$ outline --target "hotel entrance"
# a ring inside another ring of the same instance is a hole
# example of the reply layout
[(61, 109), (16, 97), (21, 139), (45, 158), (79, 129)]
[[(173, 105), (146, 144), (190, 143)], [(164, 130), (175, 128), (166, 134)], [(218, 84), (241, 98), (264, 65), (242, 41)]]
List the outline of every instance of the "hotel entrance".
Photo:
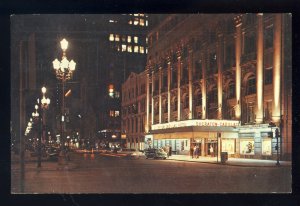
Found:
[(216, 157), (218, 149), (218, 144), (217, 140), (207, 139), (205, 146), (205, 155), (207, 156)]

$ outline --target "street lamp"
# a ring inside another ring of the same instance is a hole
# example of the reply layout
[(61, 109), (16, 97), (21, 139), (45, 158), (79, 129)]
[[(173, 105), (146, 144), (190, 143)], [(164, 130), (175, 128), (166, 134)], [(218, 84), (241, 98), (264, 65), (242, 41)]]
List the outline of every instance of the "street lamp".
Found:
[(64, 95), (65, 91), (65, 84), (67, 80), (71, 79), (72, 75), (75, 70), (76, 64), (73, 60), (69, 61), (68, 60), (66, 56), (66, 51), (68, 47), (68, 41), (64, 38), (60, 43), (62, 51), (63, 51), (62, 60), (60, 61), (56, 58), (53, 62), (52, 61), (54, 70), (55, 70), (57, 79), (61, 80), (62, 82), (62, 97), (61, 116), (61, 150), (64, 157), (65, 159), (64, 144), (64, 127), (65, 107)]
[(42, 138), (44, 145), (46, 141), (45, 128), (45, 120), (46, 122), (45, 116), (45, 112), (48, 108), (50, 103), (50, 99), (45, 97), (45, 94), (47, 90), (46, 87), (42, 87), (41, 89), (42, 93), (42, 98), (40, 101), (39, 99), (37, 100), (40, 105), (41, 103), (42, 115), (42, 137), (44, 138)]
[(35, 105), (35, 112), (32, 113), (32, 114), (34, 125), (36, 125), (36, 129), (38, 132), (36, 133), (38, 133), (37, 137), (38, 149), (38, 153), (37, 166), (38, 168), (41, 167), (41, 138), (40, 129), (38, 127), (40, 122), (39, 120), (39, 116), (40, 116), (38, 112), (39, 107), (37, 106), (39, 105)]

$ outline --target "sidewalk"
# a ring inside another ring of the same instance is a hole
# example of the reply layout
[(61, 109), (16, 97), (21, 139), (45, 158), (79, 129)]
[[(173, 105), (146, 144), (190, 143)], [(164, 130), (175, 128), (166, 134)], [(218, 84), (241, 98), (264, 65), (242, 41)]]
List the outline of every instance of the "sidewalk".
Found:
[[(248, 166), (255, 167), (277, 167), (276, 164), (277, 160), (268, 160), (254, 159), (234, 158), (228, 158), (228, 161), (223, 165), (238, 166), (243, 166), (250, 167)], [(194, 162), (205, 163), (218, 164), (222, 164), (221, 162), (221, 158), (218, 158), (218, 163), (217, 161), (217, 157), (201, 157), (201, 155), (198, 159), (194, 158), (189, 157), (191, 156), (185, 155), (171, 155), (173, 156), (169, 156), (168, 160), (183, 161)], [(291, 161), (280, 161), (280, 166), (291, 167)]]

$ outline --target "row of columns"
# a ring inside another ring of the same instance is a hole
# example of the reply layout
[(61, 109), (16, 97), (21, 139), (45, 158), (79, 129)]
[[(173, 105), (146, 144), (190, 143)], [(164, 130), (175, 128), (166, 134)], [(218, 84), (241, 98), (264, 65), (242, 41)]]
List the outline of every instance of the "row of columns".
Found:
[[(274, 34), (273, 45), (274, 49), (273, 58), (273, 95), (274, 93), (273, 103), (272, 120), (277, 123), (280, 119), (280, 82), (281, 58), (281, 52), (282, 44), (281, 39), (282, 21), (281, 23), (282, 14), (275, 14), (274, 23)], [(263, 92), (264, 82), (264, 65), (263, 61), (264, 57), (264, 27), (263, 14), (257, 14), (257, 61), (256, 76), (257, 100), (256, 123), (263, 123), (263, 102), (264, 96)], [(240, 15), (235, 18), (236, 27), (235, 50), (236, 71), (235, 74), (236, 95), (235, 116), (237, 120), (241, 120), (241, 90), (242, 82), (241, 67), (242, 45), (242, 16)], [(218, 76), (217, 86), (218, 88), (218, 119), (222, 119), (223, 89), (222, 75), (223, 69), (223, 54), (224, 46), (223, 44), (224, 38), (221, 32), (218, 36), (217, 45), (217, 54)], [(202, 119), (207, 119), (207, 107), (206, 103), (207, 93), (207, 83), (206, 76), (207, 64), (205, 60), (206, 58), (206, 52), (201, 52), (202, 66), (202, 75), (203, 79), (201, 80), (202, 100)], [(189, 110), (188, 120), (193, 118), (193, 86), (192, 81), (193, 55), (192, 51), (189, 51), (188, 60)], [(150, 127), (149, 120), (149, 102), (152, 101), (151, 114), (151, 122), (154, 123), (154, 101), (153, 94), (150, 100), (150, 84), (149, 73), (148, 71), (146, 81), (147, 92), (146, 115), (146, 132), (148, 132)], [(178, 121), (181, 121), (181, 91), (180, 87), (182, 61), (181, 55), (178, 55), (177, 68), (177, 111)], [(169, 60), (167, 69), (168, 79), (168, 122), (171, 122), (171, 96), (170, 92), (171, 88), (171, 68)], [(162, 123), (162, 108), (161, 88), (162, 68), (159, 68), (159, 123)], [(154, 82), (155, 78), (154, 71), (149, 69), (152, 73), (152, 93), (154, 90)], [(202, 44), (203, 51), (206, 51), (206, 45)]]

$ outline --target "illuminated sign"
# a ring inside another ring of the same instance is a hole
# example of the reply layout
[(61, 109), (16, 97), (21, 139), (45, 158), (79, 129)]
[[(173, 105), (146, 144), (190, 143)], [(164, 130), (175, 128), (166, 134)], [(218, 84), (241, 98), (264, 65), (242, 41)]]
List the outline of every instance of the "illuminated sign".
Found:
[(230, 127), (239, 126), (240, 124), (240, 122), (235, 120), (185, 120), (187, 121), (173, 122), (172, 122), (161, 124), (152, 125), (152, 130), (167, 129), (172, 128), (176, 128), (194, 126), (203, 126), (222, 127)]
[(122, 134), (121, 137), (121, 139), (126, 139), (126, 134)]

